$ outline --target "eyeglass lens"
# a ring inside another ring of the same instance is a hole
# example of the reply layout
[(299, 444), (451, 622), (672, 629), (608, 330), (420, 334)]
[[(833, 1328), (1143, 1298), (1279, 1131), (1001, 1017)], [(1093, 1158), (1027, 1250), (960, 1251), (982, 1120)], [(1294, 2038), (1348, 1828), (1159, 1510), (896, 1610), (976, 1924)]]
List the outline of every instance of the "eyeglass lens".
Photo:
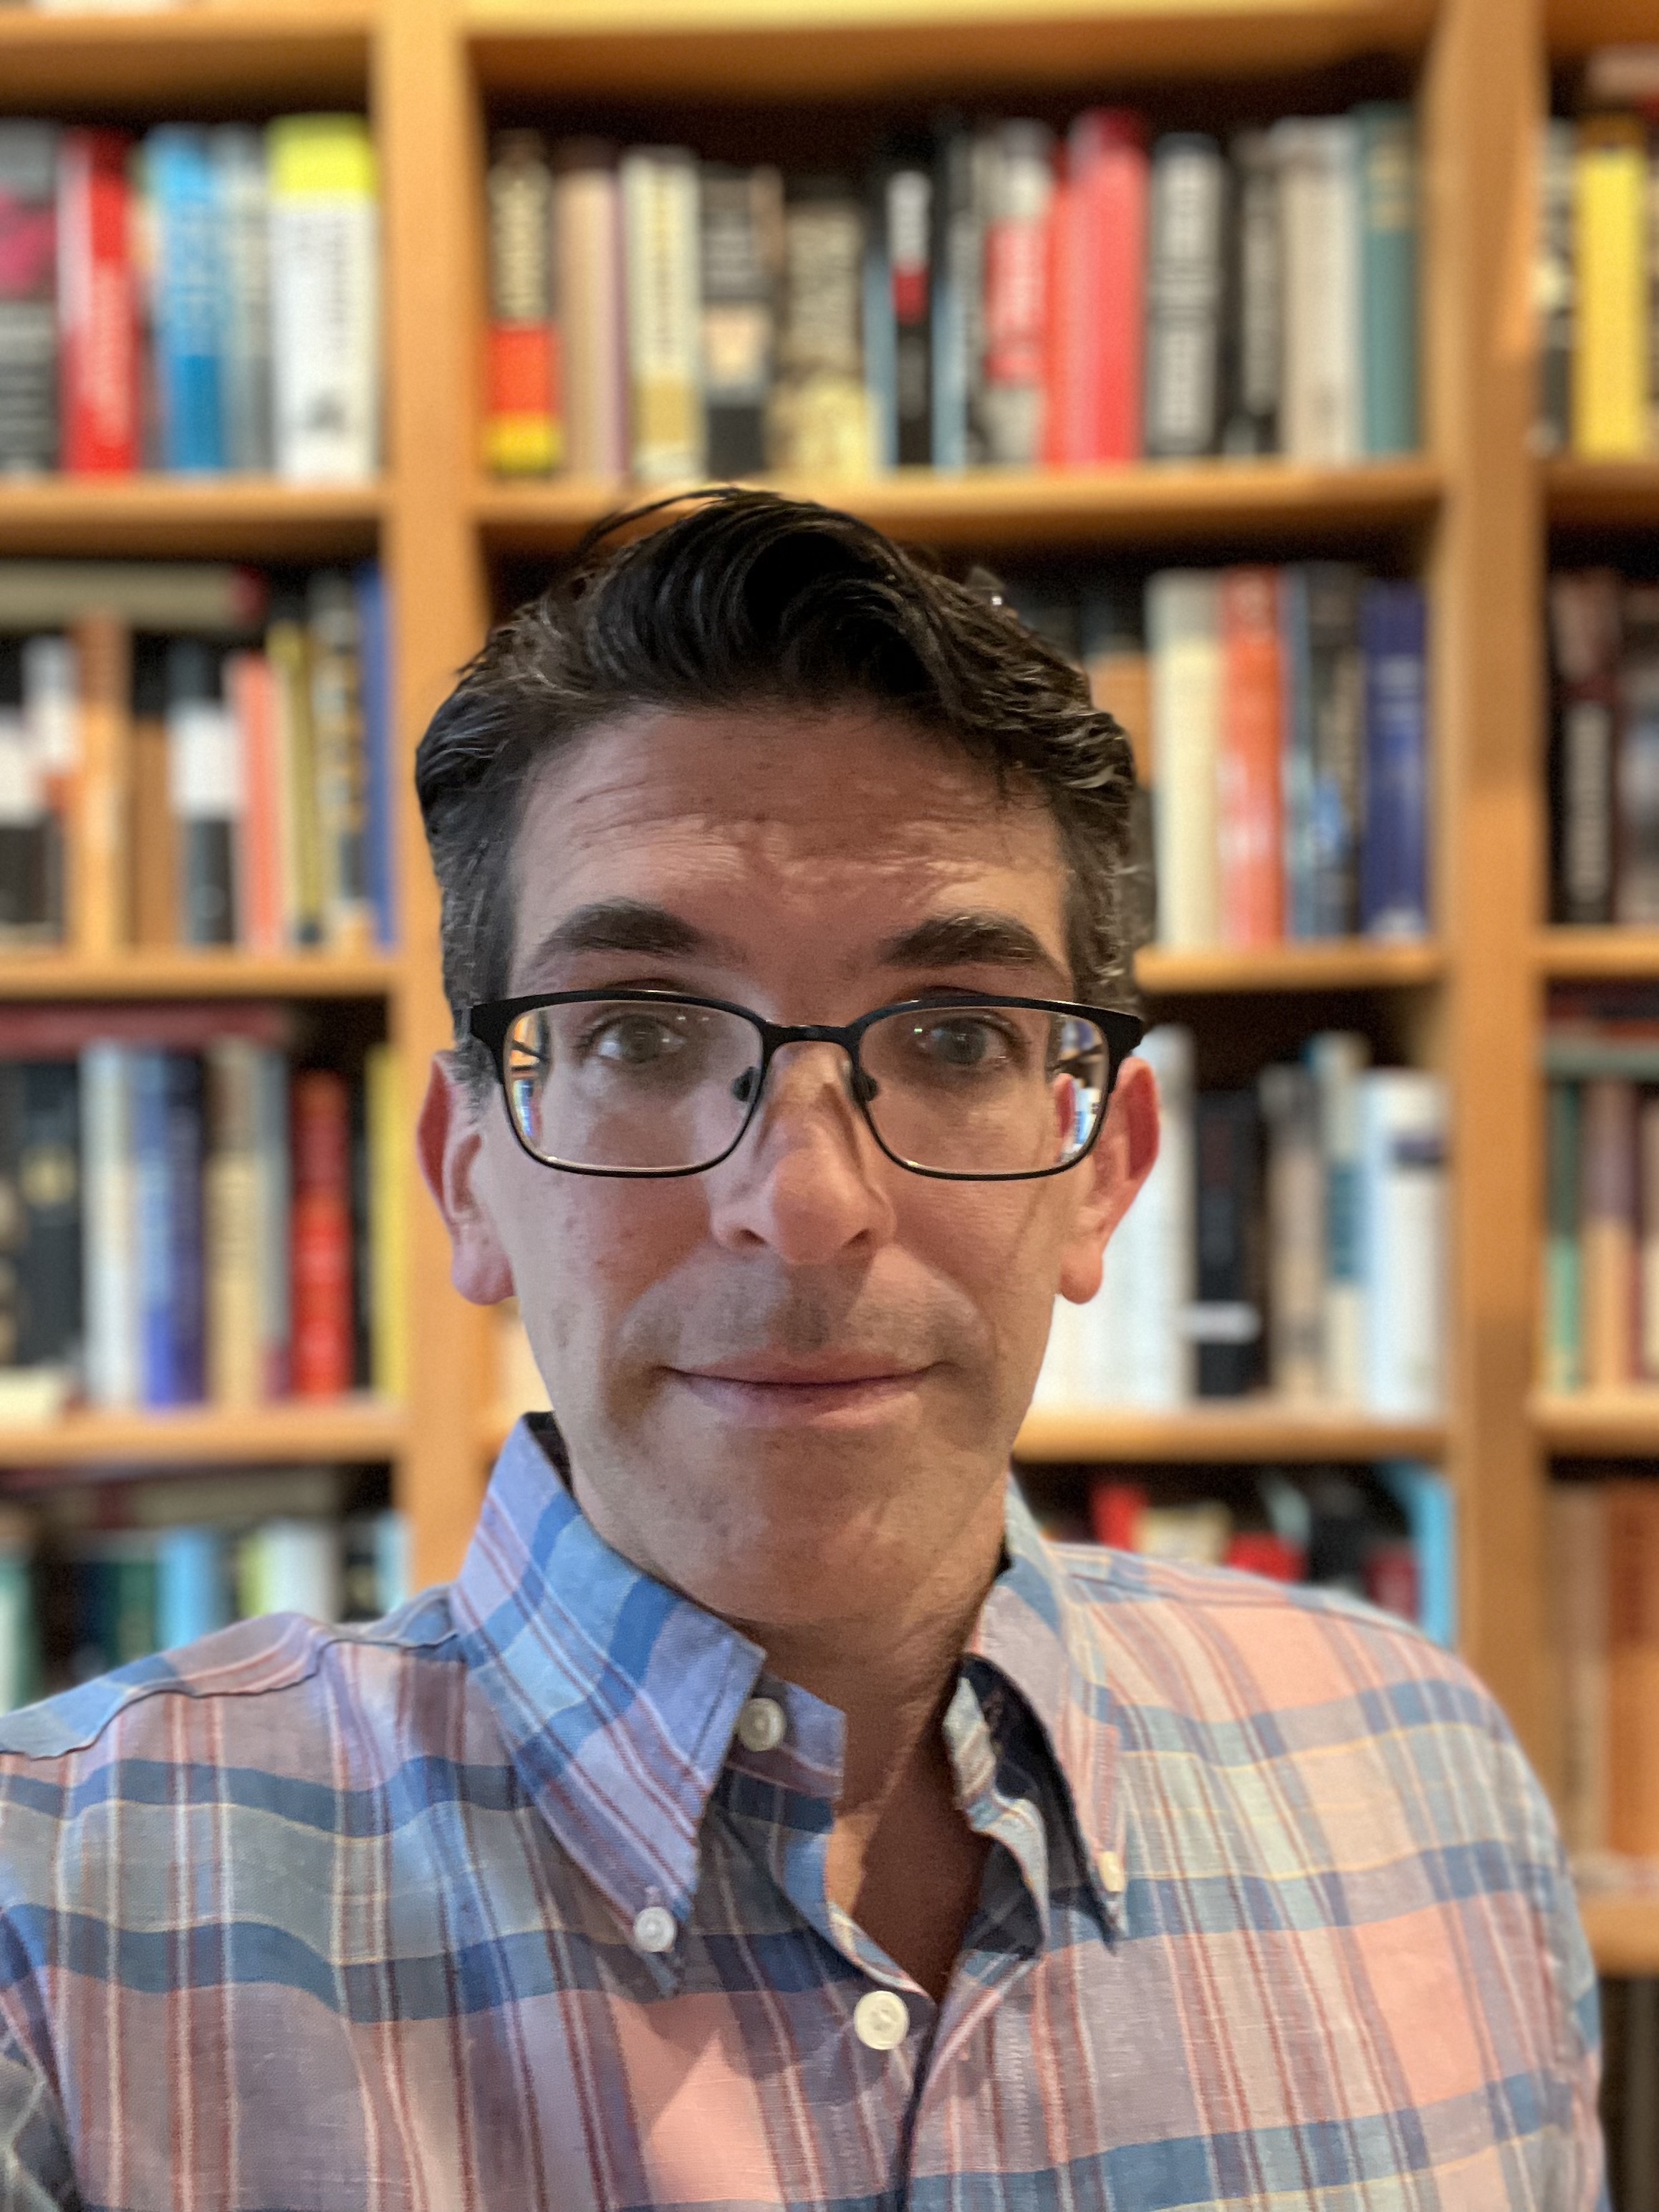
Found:
[[(746, 1018), (698, 1003), (592, 1000), (544, 1006), (520, 1015), (507, 1034), (505, 1063), (509, 1107), (526, 1148), (547, 1164), (627, 1173), (691, 1170), (713, 1164), (730, 1150), (744, 1127), (761, 1076), (763, 1036)], [(968, 1176), (1030, 1174), (1066, 1165), (1086, 1148), (1105, 1103), (1111, 1064), (1107, 1037), (1091, 1020), (1039, 1009), (964, 1003), (885, 1015), (862, 1033), (863, 1102), (884, 1147), (911, 1166)]]

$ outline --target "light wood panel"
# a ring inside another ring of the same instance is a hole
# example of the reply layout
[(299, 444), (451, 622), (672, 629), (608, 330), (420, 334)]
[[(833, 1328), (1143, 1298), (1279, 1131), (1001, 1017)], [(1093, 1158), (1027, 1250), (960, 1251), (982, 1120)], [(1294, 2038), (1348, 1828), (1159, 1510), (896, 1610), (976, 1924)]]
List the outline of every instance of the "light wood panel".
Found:
[(1243, 76), (1308, 70), (1379, 52), (1408, 55), (1420, 48), (1433, 15), (1431, 0), (1037, 0), (1012, 7), (1004, 0), (487, 0), (472, 12), (472, 50), (482, 82), (489, 88), (635, 97), (850, 98), (1049, 86), (1085, 87), (1111, 79)]
[(408, 1424), (403, 1409), (365, 1396), (336, 1401), (289, 1401), (239, 1411), (205, 1407), (151, 1413), (76, 1412), (49, 1425), (0, 1427), (0, 1467), (49, 1468), (70, 1466), (206, 1464), (281, 1465), (303, 1462), (370, 1462), (396, 1459), (404, 1444)]
[[(140, 473), (131, 477), (0, 478), (0, 557), (48, 556), (330, 560), (366, 556), (374, 550), (385, 496), (380, 485), (292, 486), (262, 476), (196, 477)], [(5, 85), (3, 53), (0, 53), (0, 86)]]
[(1534, 960), (1540, 976), (1563, 980), (1659, 980), (1659, 931), (1632, 928), (1559, 927), (1538, 933), (1534, 943)]
[[(1622, 461), (1595, 461), (1565, 458), (1548, 463), (1543, 474), (1548, 520), (1557, 525), (1585, 527), (1648, 528), (1659, 522), (1659, 459)], [(1659, 33), (1658, 18), (1650, 36)]]
[(1387, 1421), (1343, 1408), (1290, 1405), (1265, 1397), (1190, 1407), (1167, 1414), (1112, 1409), (1034, 1409), (1019, 1433), (1015, 1455), (1022, 1460), (1052, 1462), (1186, 1462), (1284, 1461), (1304, 1462), (1441, 1457), (1447, 1439), (1441, 1423)]
[(1447, 969), (1446, 954), (1437, 943), (1390, 944), (1359, 939), (1340, 939), (1252, 948), (1174, 949), (1147, 946), (1136, 954), (1136, 978), (1142, 990), (1153, 998), (1212, 994), (1245, 994), (1422, 987), (1439, 981)]
[(1585, 1931), (1601, 1974), (1611, 1977), (1659, 1976), (1659, 1896), (1589, 1895), (1580, 1900)]
[[(957, 473), (906, 469), (862, 480), (771, 479), (775, 489), (854, 513), (899, 537), (944, 546), (981, 548), (1195, 541), (1246, 533), (1263, 542), (1404, 528), (1426, 521), (1437, 509), (1443, 486), (1440, 470), (1428, 459), (1407, 459), (1339, 468), (1316, 468), (1278, 461), (1085, 470), (975, 470)], [(593, 522), (614, 510), (664, 495), (611, 480), (556, 478), (540, 484), (477, 484), (473, 492), (473, 512), (491, 547), (501, 551), (554, 552), (571, 545)]]
[(1652, 1458), (1659, 1461), (1659, 1385), (1620, 1390), (1588, 1390), (1574, 1393), (1534, 1393), (1528, 1402), (1529, 1414), (1539, 1442), (1547, 1450), (1562, 1455)]
[(1652, 0), (1547, 0), (1545, 27), (1549, 54), (1560, 60), (1581, 58), (1593, 48), (1604, 44), (1653, 42), (1659, 34)]
[(368, 76), (370, 38), (376, 10), (349, 0), (323, 4), (186, 7), (149, 14), (120, 12), (52, 15), (19, 9), (0, 15), (0, 88), (9, 111), (41, 105), (61, 115), (130, 117), (189, 108), (240, 115), (301, 103), (362, 104)]
[(402, 974), (402, 962), (394, 955), (343, 957), (325, 953), (265, 956), (237, 951), (136, 951), (93, 958), (52, 951), (0, 956), (0, 1000), (203, 999), (381, 999), (395, 989)]

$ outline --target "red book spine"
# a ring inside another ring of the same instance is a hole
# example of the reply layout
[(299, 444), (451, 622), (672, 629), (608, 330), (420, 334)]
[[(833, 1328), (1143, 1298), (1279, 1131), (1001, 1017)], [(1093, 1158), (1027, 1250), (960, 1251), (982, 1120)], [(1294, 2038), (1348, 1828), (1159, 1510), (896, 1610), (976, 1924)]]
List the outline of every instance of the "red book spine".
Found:
[(292, 1389), (299, 1396), (335, 1395), (350, 1389), (353, 1379), (353, 1296), (349, 1100), (345, 1081), (332, 1072), (308, 1071), (295, 1077), (293, 1095), (294, 1184), (292, 1203)]
[(1078, 191), (1073, 181), (1064, 177), (1057, 183), (1050, 204), (1048, 234), (1048, 314), (1042, 460), (1048, 465), (1074, 465), (1087, 460), (1086, 386), (1081, 374), (1081, 358), (1088, 337), (1079, 278)]
[(1091, 1486), (1089, 1501), (1091, 1523), (1097, 1541), (1112, 1548), (1127, 1551), (1139, 1550), (1139, 1522), (1147, 1505), (1147, 1493), (1141, 1485), (1117, 1480), (1097, 1479)]
[(240, 834), (238, 882), (241, 895), (238, 939), (246, 949), (264, 953), (281, 952), (286, 942), (282, 859), (283, 796), (282, 750), (278, 738), (274, 680), (270, 663), (262, 653), (243, 652), (228, 657), (224, 675), (226, 694), (240, 733), (246, 781)]
[(1282, 939), (1284, 904), (1281, 777), (1284, 686), (1277, 570), (1266, 568), (1238, 568), (1224, 571), (1222, 582), (1223, 720), (1218, 766), (1220, 921), (1222, 941), (1239, 945), (1272, 944)]
[(1070, 161), (1080, 192), (1080, 255), (1087, 262), (1089, 424), (1083, 459), (1095, 463), (1136, 461), (1143, 452), (1143, 361), (1149, 167), (1146, 120), (1133, 110), (1091, 110), (1077, 118), (1070, 134)]
[(58, 295), (63, 465), (73, 474), (131, 472), (139, 466), (140, 419), (138, 311), (132, 242), (128, 140), (119, 133), (76, 129), (64, 132), (59, 149)]

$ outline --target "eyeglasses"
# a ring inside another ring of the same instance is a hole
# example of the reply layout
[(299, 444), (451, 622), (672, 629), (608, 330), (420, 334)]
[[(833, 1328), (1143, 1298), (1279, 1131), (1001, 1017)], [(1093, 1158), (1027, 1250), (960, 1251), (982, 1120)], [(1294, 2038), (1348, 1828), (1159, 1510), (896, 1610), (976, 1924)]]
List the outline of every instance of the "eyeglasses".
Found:
[(1098, 1137), (1119, 1069), (1144, 1032), (1139, 1018), (1121, 1011), (1038, 999), (939, 994), (879, 1007), (847, 1025), (778, 1024), (731, 1002), (652, 988), (545, 994), (475, 1005), (466, 1014), (466, 1029), (492, 1055), (517, 1140), (538, 1163), (572, 1173), (664, 1178), (703, 1172), (731, 1156), (757, 1113), (773, 1059), (788, 1044), (830, 1042), (847, 1054), (849, 1091), (882, 1152), (901, 1167), (924, 1176), (968, 1181), (1026, 1180), (1060, 1173), (1083, 1159)]

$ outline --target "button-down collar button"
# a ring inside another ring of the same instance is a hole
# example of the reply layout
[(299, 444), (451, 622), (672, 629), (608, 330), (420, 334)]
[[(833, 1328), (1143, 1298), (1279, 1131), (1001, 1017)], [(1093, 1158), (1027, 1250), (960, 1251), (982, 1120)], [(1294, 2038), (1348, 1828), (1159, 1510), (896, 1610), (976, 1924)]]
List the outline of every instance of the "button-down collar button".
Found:
[(776, 1700), (767, 1697), (757, 1697), (747, 1701), (741, 1709), (738, 1723), (738, 1735), (744, 1747), (751, 1753), (763, 1753), (773, 1750), (783, 1741), (788, 1729), (784, 1709)]
[(633, 1922), (632, 1938), (635, 1947), (642, 1953), (653, 1954), (665, 1953), (672, 1948), (677, 1939), (677, 1926), (672, 1914), (662, 1905), (651, 1905), (641, 1910)]
[(866, 2047), (881, 2053), (891, 2051), (902, 2042), (909, 2031), (910, 2023), (908, 2008), (901, 1996), (887, 1989), (870, 1990), (860, 1999), (854, 2014), (854, 2028), (859, 2039)]
[(1106, 1850), (1100, 1852), (1096, 1862), (1097, 1869), (1102, 1885), (1109, 1893), (1118, 1893), (1124, 1888), (1124, 1870), (1121, 1858), (1115, 1850)]

